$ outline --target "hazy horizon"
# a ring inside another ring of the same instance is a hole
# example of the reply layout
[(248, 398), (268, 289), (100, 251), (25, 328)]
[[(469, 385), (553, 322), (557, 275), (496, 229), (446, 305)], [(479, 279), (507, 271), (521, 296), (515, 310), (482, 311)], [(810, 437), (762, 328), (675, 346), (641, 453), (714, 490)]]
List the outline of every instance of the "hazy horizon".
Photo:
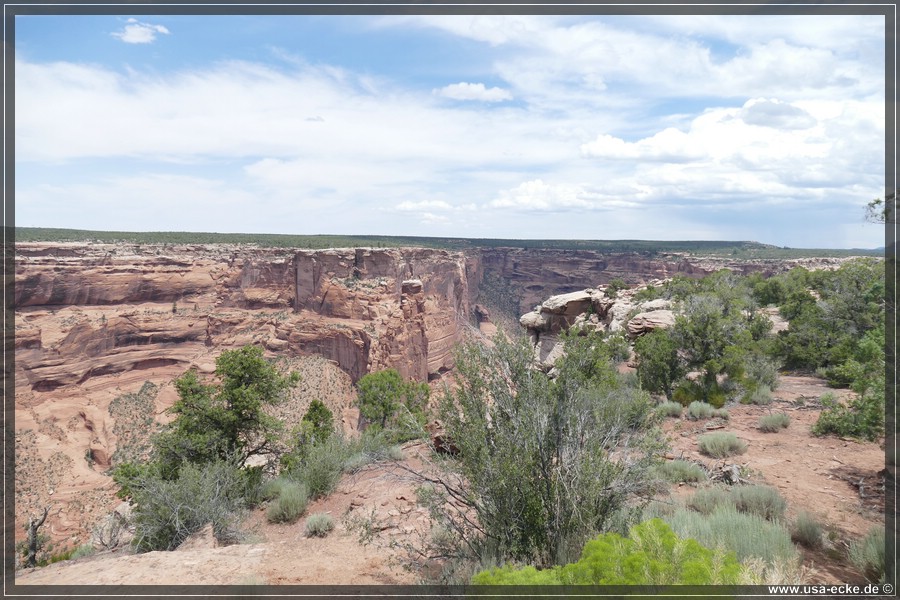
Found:
[(555, 240), (751, 241), (794, 248), (871, 249), (884, 247), (884, 227), (864, 222), (866, 202), (883, 195), (885, 131), (884, 17), (814, 14), (798, 16), (476, 16), (458, 15), (288, 16), (71, 16), (15, 16), (16, 226), (107, 231), (148, 231)]

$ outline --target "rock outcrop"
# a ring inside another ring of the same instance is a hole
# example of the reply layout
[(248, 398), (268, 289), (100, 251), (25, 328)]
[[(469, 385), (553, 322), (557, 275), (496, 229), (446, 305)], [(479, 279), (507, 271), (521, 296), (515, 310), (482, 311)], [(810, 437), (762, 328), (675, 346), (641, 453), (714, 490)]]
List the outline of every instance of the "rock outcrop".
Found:
[[(141, 423), (163, 420), (176, 395), (170, 381), (192, 366), (209, 375), (220, 351), (248, 344), (262, 345), (272, 356), (325, 362), (303, 373), (307, 392), (299, 407), (315, 396), (327, 402), (345, 427), (354, 425), (350, 384), (374, 369), (395, 368), (405, 376), (423, 381), (452, 367), (451, 350), (469, 326), (472, 293), (468, 286), (466, 257), (460, 253), (415, 249), (391, 250), (363, 249), (304, 251), (220, 245), (177, 246), (118, 244), (26, 244), (16, 246), (16, 350), (15, 373), (17, 448), (17, 519), (50, 503), (49, 532), (59, 542), (77, 534), (83, 542), (95, 520), (115, 506), (113, 484), (105, 470), (115, 463), (120, 444), (139, 445), (131, 431)], [(159, 391), (128, 424), (110, 408), (117, 399), (137, 393), (147, 381), (157, 385)], [(298, 420), (302, 413), (279, 415), (287, 421)]]
[(642, 312), (636, 315), (629, 320), (626, 326), (627, 334), (633, 339), (656, 329), (672, 327), (675, 323), (675, 314), (670, 310), (661, 309), (663, 310), (653, 310), (646, 312)]
[[(594, 289), (588, 289), (550, 297), (533, 310), (521, 316), (519, 322), (528, 334), (534, 346), (536, 358), (544, 368), (550, 369), (564, 352), (559, 334), (571, 328), (601, 331), (612, 333), (625, 332), (631, 340), (654, 329), (674, 326), (675, 319), (668, 300), (660, 299), (635, 303), (633, 296), (636, 290), (624, 291), (612, 297), (606, 295), (605, 285)], [(650, 285), (661, 286), (663, 281), (653, 280)], [(630, 313), (635, 315), (628, 320)]]
[[(115, 508), (114, 485), (105, 470), (121, 459), (124, 448), (136, 456), (143, 450), (153, 425), (168, 419), (166, 412), (177, 396), (171, 381), (192, 366), (209, 375), (220, 351), (254, 343), (298, 368), (304, 366), (304, 391), (278, 414), (287, 421), (298, 420), (306, 403), (315, 396), (328, 403), (346, 430), (355, 426), (352, 383), (370, 371), (389, 367), (419, 381), (437, 379), (452, 366), (452, 349), (476, 323), (486, 335), (494, 331), (490, 313), (510, 305), (517, 316), (539, 303), (539, 309), (521, 318), (548, 365), (558, 351), (558, 332), (573, 325), (639, 332), (665, 324), (664, 306), (644, 307), (646, 314), (624, 322), (635, 307), (591, 287), (619, 276), (632, 285), (681, 273), (697, 277), (722, 265), (710, 260), (699, 266), (687, 257), (491, 247), (460, 252), (420, 248), (303, 250), (235, 245), (201, 245), (74, 243), (20, 243), (15, 246), (15, 344), (16, 520), (21, 524), (32, 513), (50, 504), (49, 531), (55, 541), (84, 542), (95, 520)], [(153, 395), (141, 395), (147, 382), (153, 384)]]

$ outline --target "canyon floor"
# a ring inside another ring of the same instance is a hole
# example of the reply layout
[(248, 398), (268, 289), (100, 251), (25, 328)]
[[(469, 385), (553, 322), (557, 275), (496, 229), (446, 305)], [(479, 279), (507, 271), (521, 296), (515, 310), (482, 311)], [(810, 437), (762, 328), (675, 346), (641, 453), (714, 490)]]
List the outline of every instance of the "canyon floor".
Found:
[[(122, 549), (15, 573), (18, 585), (61, 584), (161, 584), (172, 585), (205, 584), (242, 585), (265, 584), (401, 584), (421, 582), (422, 575), (402, 569), (403, 552), (398, 547), (428, 532), (428, 522), (423, 510), (415, 505), (414, 485), (391, 463), (383, 463), (344, 478), (335, 493), (310, 505), (306, 514), (325, 512), (333, 516), (336, 527), (325, 539), (304, 537), (305, 517), (290, 525), (267, 524), (262, 508), (250, 513), (245, 521), (246, 543), (216, 548), (211, 536), (197, 536), (186, 549), (137, 555)], [(729, 407), (730, 417), (723, 430), (732, 432), (748, 443), (747, 453), (728, 461), (741, 465), (743, 474), (753, 482), (775, 486), (787, 500), (789, 521), (800, 510), (812, 511), (831, 533), (823, 550), (802, 552), (810, 583), (864, 582), (863, 577), (848, 563), (847, 545), (884, 521), (883, 485), (884, 451), (879, 443), (862, 442), (830, 436), (818, 438), (809, 432), (820, 411), (818, 398), (829, 389), (819, 379), (795, 375), (783, 376), (770, 406), (737, 405)], [(700, 455), (696, 439), (706, 431), (706, 423), (667, 418), (665, 426), (674, 455), (714, 465), (715, 461)], [(770, 411), (785, 411), (791, 418), (790, 427), (777, 433), (763, 433), (755, 427), (760, 416)], [(410, 444), (404, 447), (405, 463), (416, 468), (425, 446)], [(374, 524), (375, 536), (371, 544), (360, 544), (360, 523)], [(693, 493), (692, 485), (674, 486), (670, 499)]]

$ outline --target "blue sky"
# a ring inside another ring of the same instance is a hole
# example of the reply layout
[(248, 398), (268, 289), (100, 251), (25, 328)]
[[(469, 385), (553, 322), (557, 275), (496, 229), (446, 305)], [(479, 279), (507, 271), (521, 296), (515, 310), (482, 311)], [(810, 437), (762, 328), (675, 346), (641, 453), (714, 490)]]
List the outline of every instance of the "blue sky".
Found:
[(844, 16), (236, 16), (16, 16), (16, 225), (89, 229), (409, 235), (506, 238), (751, 240), (791, 247), (876, 247), (884, 244), (883, 228), (863, 222), (865, 203), (884, 194), (884, 17)]

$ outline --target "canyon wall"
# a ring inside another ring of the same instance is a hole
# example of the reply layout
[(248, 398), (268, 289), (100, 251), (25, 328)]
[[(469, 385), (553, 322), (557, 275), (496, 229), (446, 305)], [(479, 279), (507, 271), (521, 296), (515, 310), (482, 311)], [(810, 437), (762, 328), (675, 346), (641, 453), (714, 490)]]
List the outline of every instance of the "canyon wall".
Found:
[[(165, 411), (177, 397), (171, 381), (191, 367), (210, 375), (220, 351), (255, 343), (304, 373), (303, 387), (278, 414), (287, 420), (298, 418), (313, 396), (327, 402), (347, 430), (355, 427), (352, 384), (368, 372), (391, 367), (418, 381), (433, 380), (452, 367), (452, 349), (473, 327), (477, 304), (506, 310), (515, 319), (550, 296), (591, 288), (619, 276), (631, 285), (680, 273), (697, 277), (727, 265), (740, 271), (784, 268), (784, 262), (729, 263), (715, 260), (700, 261), (676, 254), (663, 257), (578, 251), (496, 248), (458, 252), (420, 248), (299, 250), (232, 245), (150, 245), (83, 243), (24, 243), (16, 245), (15, 314), (16, 535), (22, 537), (21, 522), (51, 505), (50, 531), (57, 542), (83, 542), (94, 521), (117, 503), (108, 469), (124, 456), (139, 456), (156, 424), (168, 418)], [(488, 312), (480, 305), (477, 316), (483, 320)]]

